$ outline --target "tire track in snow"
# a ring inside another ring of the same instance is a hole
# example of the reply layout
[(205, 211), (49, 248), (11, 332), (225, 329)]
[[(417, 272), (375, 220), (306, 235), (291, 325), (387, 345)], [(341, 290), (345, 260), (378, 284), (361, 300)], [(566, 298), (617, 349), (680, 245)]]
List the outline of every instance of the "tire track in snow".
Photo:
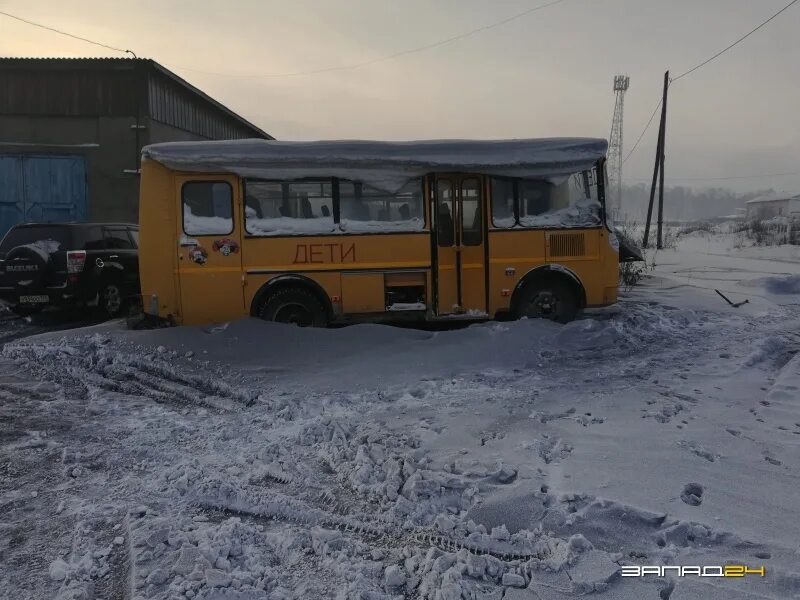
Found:
[(146, 397), (161, 403), (171, 403), (179, 405), (201, 405), (221, 411), (239, 410), (252, 404), (258, 396), (255, 392), (237, 388), (201, 375), (182, 372), (162, 359), (153, 358), (147, 359), (112, 351), (108, 346), (109, 339), (92, 336), (79, 339), (68, 344), (64, 341), (53, 344), (28, 345), (23, 343), (5, 346), (2, 353), (7, 357), (25, 362), (30, 369), (60, 383), (77, 392), (82, 397), (94, 397), (99, 390), (134, 396)]
[(259, 518), (267, 522), (280, 521), (299, 526), (335, 529), (361, 537), (364, 541), (401, 547), (410, 544), (428, 547), (436, 547), (446, 552), (464, 550), (477, 555), (489, 555), (504, 561), (541, 560), (548, 558), (548, 554), (542, 550), (514, 548), (511, 544), (487, 540), (466, 540), (443, 535), (428, 527), (403, 528), (396, 524), (381, 522), (369, 522), (363, 514), (358, 517), (343, 517), (304, 505), (295, 499), (274, 495), (270, 498), (259, 498), (257, 493), (240, 488), (236, 493), (222, 483), (217, 490), (213, 484), (191, 499), (192, 503), (203, 508)]

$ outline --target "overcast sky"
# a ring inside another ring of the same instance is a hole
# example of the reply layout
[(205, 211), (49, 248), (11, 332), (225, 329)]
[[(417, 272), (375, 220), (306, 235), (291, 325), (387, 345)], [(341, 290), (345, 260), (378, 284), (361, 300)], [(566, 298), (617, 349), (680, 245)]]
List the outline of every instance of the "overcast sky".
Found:
[[(609, 136), (614, 99), (611, 80), (617, 72), (632, 77), (625, 110), (625, 146), (630, 149), (659, 99), (664, 71), (669, 68), (675, 76), (716, 53), (785, 5), (789, 0), (569, 0), (450, 44), (358, 68), (297, 77), (268, 76), (364, 62), (444, 39), (498, 21), (545, 2), (541, 0), (155, 0), (0, 0), (1, 10), (153, 58), (279, 139), (368, 138), (372, 139), (491, 138), (570, 136)], [(800, 192), (800, 175), (692, 182), (686, 178), (715, 178), (800, 171), (800, 2), (750, 38), (709, 65), (673, 85), (669, 100), (667, 166), (668, 184), (732, 187), (741, 191), (770, 187)], [(8, 19), (0, 15), (0, 56), (121, 56), (116, 53)], [(651, 176), (657, 130), (656, 121), (624, 169), (628, 183)]]

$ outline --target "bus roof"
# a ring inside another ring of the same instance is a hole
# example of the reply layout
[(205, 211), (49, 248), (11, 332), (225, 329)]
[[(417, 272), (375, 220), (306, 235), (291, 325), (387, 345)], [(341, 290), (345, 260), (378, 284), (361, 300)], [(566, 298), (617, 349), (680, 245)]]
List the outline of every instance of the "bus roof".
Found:
[(532, 178), (561, 177), (590, 168), (606, 154), (607, 143), (604, 139), (584, 138), (547, 138), (542, 139), (484, 140), (435, 140), (398, 142), (357, 140), (300, 142), (253, 139), (223, 141), (175, 142), (150, 145), (143, 148), (143, 158), (154, 160), (174, 170), (210, 173), (233, 173), (243, 177), (286, 180), (335, 177), (363, 182), (387, 191), (396, 191), (411, 179), (433, 172), (476, 172), (489, 175)]

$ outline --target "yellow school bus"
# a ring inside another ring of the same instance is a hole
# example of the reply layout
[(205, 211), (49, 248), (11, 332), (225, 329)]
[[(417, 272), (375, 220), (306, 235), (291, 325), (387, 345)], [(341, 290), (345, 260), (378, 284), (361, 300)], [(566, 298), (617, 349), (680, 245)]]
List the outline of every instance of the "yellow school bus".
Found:
[(204, 324), (251, 316), (304, 326), (323, 326), (336, 322), (398, 318), (437, 319), (546, 318), (566, 322), (583, 308), (613, 304), (617, 300), (618, 243), (605, 221), (605, 140), (582, 138), (560, 138), (490, 141), (456, 140), (411, 142), (336, 141), (300, 142), (253, 140), (166, 143), (144, 148), (140, 192), (140, 270), (144, 312), (178, 324)]

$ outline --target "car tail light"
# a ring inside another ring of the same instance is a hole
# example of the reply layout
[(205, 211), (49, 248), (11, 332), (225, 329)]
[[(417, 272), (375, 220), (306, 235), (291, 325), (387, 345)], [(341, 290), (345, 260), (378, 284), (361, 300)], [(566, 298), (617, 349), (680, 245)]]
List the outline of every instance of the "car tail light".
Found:
[(70, 275), (79, 273), (83, 271), (86, 259), (86, 251), (68, 251), (66, 256), (67, 264), (67, 271)]

